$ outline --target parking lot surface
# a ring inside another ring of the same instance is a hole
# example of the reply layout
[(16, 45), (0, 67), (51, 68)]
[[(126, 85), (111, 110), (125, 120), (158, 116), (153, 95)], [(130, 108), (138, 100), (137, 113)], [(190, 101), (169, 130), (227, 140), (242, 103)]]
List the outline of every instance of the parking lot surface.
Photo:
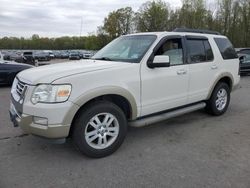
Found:
[(81, 155), (78, 151), (76, 151), (70, 141), (63, 144), (55, 144), (54, 142), (29, 135), (25, 135), (19, 128), (14, 128), (9, 120), (8, 107), (9, 109), (10, 87), (0, 87), (0, 188), (58, 187), (62, 188), (67, 187), (174, 187), (179, 188), (183, 187), (188, 188), (214, 187), (222, 188), (226, 187), (239, 188), (250, 188), (250, 77), (243, 77), (241, 80), (241, 88), (233, 93), (231, 99), (231, 103), (226, 114), (219, 117), (213, 117), (201, 111), (192, 113), (153, 125), (142, 128), (129, 128), (127, 136), (121, 148), (112, 155), (101, 159), (91, 159)]

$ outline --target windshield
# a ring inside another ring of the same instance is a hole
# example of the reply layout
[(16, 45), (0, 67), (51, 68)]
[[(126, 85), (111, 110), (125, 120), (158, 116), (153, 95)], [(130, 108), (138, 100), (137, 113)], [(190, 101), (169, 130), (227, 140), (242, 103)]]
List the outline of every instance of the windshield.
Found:
[(128, 62), (133, 63), (139, 63), (142, 58), (154, 41), (155, 41), (156, 37), (155, 35), (134, 35), (130, 36), (123, 36), (116, 39), (110, 43), (94, 55), (91, 59), (103, 60), (112, 61)]
[(241, 63), (245, 64), (249, 64), (250, 62), (250, 55), (246, 55), (248, 54), (244, 55), (244, 61)]

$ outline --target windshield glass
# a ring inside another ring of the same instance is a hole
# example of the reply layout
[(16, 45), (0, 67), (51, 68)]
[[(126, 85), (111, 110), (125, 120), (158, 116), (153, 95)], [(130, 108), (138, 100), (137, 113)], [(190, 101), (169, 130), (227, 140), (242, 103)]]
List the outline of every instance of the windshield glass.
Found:
[(245, 64), (249, 64), (250, 62), (250, 55), (244, 55), (245, 57), (243, 63)]
[(126, 62), (135, 63), (139, 63), (142, 58), (154, 41), (155, 41), (156, 37), (155, 35), (133, 35), (131, 36), (123, 36), (116, 39), (110, 43), (98, 52), (91, 58), (94, 59), (101, 60), (114, 61)]

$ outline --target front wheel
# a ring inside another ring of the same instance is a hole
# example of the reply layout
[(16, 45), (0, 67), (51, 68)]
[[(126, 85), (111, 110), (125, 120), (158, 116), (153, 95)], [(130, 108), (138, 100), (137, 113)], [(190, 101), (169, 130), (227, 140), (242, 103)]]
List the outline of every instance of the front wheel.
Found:
[(230, 90), (228, 84), (227, 84), (223, 82), (219, 82), (214, 89), (214, 90), (210, 98), (207, 102), (207, 110), (210, 114), (218, 116), (224, 114), (226, 111), (229, 105), (230, 101)]
[(98, 158), (107, 156), (111, 154), (117, 150), (123, 142), (126, 135), (127, 129), (127, 121), (125, 116), (122, 110), (116, 105), (110, 102), (102, 101), (96, 101), (98, 102), (92, 103), (84, 108), (80, 113), (75, 122), (73, 132), (73, 141), (78, 149), (84, 154), (90, 157)]

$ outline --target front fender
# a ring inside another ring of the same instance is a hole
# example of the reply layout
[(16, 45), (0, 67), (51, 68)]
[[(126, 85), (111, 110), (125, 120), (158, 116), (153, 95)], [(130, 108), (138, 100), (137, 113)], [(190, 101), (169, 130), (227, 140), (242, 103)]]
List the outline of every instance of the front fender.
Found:
[(89, 101), (95, 98), (106, 95), (118, 95), (125, 98), (129, 103), (132, 111), (131, 114), (132, 115), (131, 119), (136, 119), (137, 117), (137, 113), (138, 113), (136, 101), (133, 95), (127, 90), (121, 87), (113, 86), (108, 86), (104, 87), (99, 87), (88, 91), (84, 93), (78, 97), (73, 101), (71, 101), (80, 107), (87, 103)]

